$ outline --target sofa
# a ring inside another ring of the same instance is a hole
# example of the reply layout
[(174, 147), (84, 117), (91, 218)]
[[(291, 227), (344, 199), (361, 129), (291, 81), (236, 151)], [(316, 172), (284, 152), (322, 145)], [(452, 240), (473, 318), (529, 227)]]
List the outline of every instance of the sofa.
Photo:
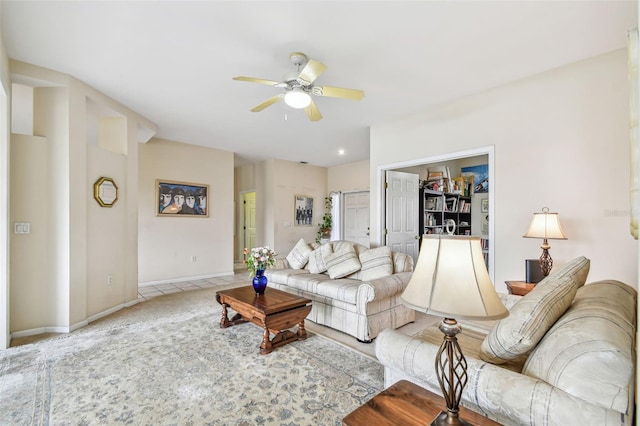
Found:
[[(463, 391), (461, 404), (504, 425), (631, 425), (634, 421), (637, 295), (633, 287), (614, 280), (606, 280), (585, 284), (590, 264), (588, 259), (580, 256), (539, 282), (526, 296), (501, 295), (511, 315), (482, 327), (478, 322), (462, 324), (463, 330), (458, 339), (468, 364), (468, 381)], [(436, 354), (443, 337), (435, 324), (411, 337), (390, 329), (382, 331), (376, 340), (376, 356), (384, 366), (385, 388), (404, 378), (441, 395), (434, 365)]]
[(408, 283), (413, 271), (413, 258), (403, 253), (392, 252), (389, 247), (368, 248), (363, 245), (348, 241), (333, 241), (320, 245), (315, 243), (309, 244), (301, 238), (285, 258), (276, 259), (274, 267), (265, 271), (269, 286), (311, 299), (312, 307), (307, 319), (315, 323), (330, 327), (350, 335), (362, 342), (370, 342), (385, 328), (395, 329), (415, 320), (415, 312), (401, 303), (400, 297)]

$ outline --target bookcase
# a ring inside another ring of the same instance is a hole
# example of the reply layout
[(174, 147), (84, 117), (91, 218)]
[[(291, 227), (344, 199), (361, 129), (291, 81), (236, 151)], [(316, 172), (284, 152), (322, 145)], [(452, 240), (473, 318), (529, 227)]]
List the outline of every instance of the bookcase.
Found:
[(459, 194), (453, 194), (421, 188), (420, 192), (419, 203), (420, 214), (419, 215), (419, 228), (423, 234), (441, 234), (446, 233), (446, 224), (449, 219), (453, 220), (456, 224), (455, 235), (471, 235), (471, 197), (466, 197)]

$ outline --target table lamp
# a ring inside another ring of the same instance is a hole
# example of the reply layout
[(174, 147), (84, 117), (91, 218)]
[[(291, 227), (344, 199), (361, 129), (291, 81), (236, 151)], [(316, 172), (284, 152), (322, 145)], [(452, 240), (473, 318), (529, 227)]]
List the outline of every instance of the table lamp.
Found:
[(563, 231), (559, 221), (559, 213), (550, 213), (548, 208), (544, 207), (540, 213), (533, 213), (534, 216), (527, 231), (523, 237), (528, 238), (542, 238), (543, 240), (541, 247), (543, 251), (539, 261), (541, 270), (544, 277), (548, 276), (552, 268), (553, 261), (548, 251), (550, 247), (548, 243), (548, 239), (567, 239)]
[(508, 312), (494, 289), (485, 265), (480, 237), (445, 235), (423, 235), (421, 248), (414, 273), (401, 297), (403, 303), (414, 310), (445, 317), (438, 328), (444, 333), (444, 339), (436, 356), (435, 363), (436, 373), (447, 407), (432, 421), (431, 425), (466, 425), (469, 424), (459, 417), (459, 406), (463, 389), (467, 382), (467, 364), (456, 337), (462, 330), (456, 319), (485, 320), (499, 319), (508, 316)]

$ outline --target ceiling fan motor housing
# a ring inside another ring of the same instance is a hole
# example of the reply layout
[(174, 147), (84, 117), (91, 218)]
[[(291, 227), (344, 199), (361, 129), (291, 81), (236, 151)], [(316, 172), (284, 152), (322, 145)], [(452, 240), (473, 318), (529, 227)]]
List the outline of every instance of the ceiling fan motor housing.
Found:
[(308, 58), (304, 53), (298, 52), (294, 52), (290, 54), (290, 60), (298, 69), (302, 66), (308, 62)]

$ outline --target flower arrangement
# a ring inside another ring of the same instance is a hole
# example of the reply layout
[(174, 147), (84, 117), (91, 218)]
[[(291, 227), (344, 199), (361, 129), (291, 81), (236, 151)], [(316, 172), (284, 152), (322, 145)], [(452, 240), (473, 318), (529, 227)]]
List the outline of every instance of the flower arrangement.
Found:
[(261, 269), (263, 270), (274, 265), (277, 254), (275, 251), (268, 246), (258, 247), (250, 249), (244, 248), (243, 254), (246, 256), (243, 262), (247, 264), (247, 268), (249, 272), (250, 277), (254, 277), (257, 270)]

